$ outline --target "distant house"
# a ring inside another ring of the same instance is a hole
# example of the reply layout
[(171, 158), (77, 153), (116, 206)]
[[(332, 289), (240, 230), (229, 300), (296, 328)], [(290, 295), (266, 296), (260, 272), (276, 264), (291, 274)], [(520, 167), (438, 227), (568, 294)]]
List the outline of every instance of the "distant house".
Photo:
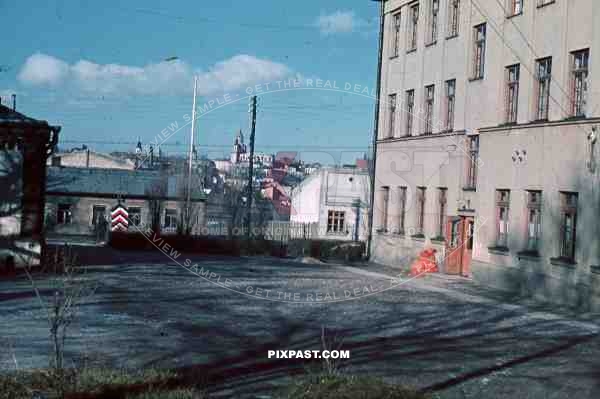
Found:
[(168, 175), (165, 171), (145, 170), (126, 170), (52, 166), (48, 168), (48, 180), (46, 214), (46, 228), (50, 236), (64, 236), (73, 235), (92, 236), (97, 235), (103, 221), (108, 221), (112, 209), (121, 202), (129, 211), (129, 231), (136, 232), (148, 227), (163, 233), (175, 233), (189, 220), (192, 234), (202, 234), (202, 229), (206, 224), (206, 196), (199, 188), (201, 184), (192, 183), (193, 189), (190, 200), (190, 216), (186, 216), (186, 180), (184, 175)]
[(351, 240), (365, 240), (368, 232), (367, 222), (369, 194), (369, 177), (367, 171), (354, 168), (322, 168), (314, 172), (297, 186), (292, 189), (291, 196), (291, 213), (290, 218), (292, 222), (317, 224), (318, 238)]
[(118, 169), (132, 170), (136, 168), (135, 164), (132, 160), (121, 158), (107, 154), (95, 152), (87, 149), (68, 152), (55, 153), (47, 162), (48, 166), (65, 166), (70, 167), (93, 168)]
[(0, 268), (8, 266), (39, 265), (44, 245), (43, 230), (43, 212), (45, 204), (46, 170), (47, 157), (51, 155), (58, 139), (61, 127), (49, 125), (46, 121), (35, 120), (0, 104)]

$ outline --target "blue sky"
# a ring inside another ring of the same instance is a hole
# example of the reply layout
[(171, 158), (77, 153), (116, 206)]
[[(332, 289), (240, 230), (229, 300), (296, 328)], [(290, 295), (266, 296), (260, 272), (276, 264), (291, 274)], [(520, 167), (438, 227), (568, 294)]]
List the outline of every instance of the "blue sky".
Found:
[[(98, 151), (127, 150), (140, 136), (144, 143), (151, 143), (160, 132), (175, 121), (184, 125), (183, 115), (191, 113), (193, 75), (199, 76), (200, 104), (227, 94), (236, 98), (248, 87), (293, 77), (306, 83), (306, 79), (335, 80), (340, 87), (348, 83), (375, 88), (378, 3), (366, 0), (325, 1), (309, 0), (298, 2), (269, 0), (241, 1), (127, 1), (79, 2), (63, 0), (9, 2), (0, 0), (0, 13), (5, 29), (0, 38), (0, 48), (6, 49), (0, 59), (0, 94), (5, 104), (13, 92), (18, 94), (17, 109), (31, 116), (62, 125), (61, 146), (66, 149), (85, 143)], [(280, 150), (301, 151), (301, 158), (331, 163), (343, 153), (342, 162), (348, 162), (368, 149), (373, 121), (373, 99), (345, 92), (310, 89), (268, 93), (259, 98), (256, 150), (274, 153)], [(216, 158), (228, 150), (237, 129), (248, 131), (248, 100), (242, 99), (207, 114), (198, 120), (197, 135), (202, 151)], [(182, 152), (190, 134), (188, 125), (169, 138), (163, 147), (166, 152)], [(170, 57), (178, 57), (173, 61), (163, 61)]]

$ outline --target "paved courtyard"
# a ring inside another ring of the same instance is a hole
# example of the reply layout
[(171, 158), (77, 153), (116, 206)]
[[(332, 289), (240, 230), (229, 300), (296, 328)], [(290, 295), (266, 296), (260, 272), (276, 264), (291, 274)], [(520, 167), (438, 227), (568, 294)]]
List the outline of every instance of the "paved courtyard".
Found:
[[(398, 279), (398, 270), (376, 266), (352, 266), (304, 263), (268, 258), (210, 258), (196, 257), (189, 260), (198, 266), (199, 276), (165, 258), (157, 265), (156, 260), (126, 261), (110, 266), (89, 266), (86, 276), (98, 283), (95, 294), (81, 307), (67, 343), (69, 361), (126, 368), (153, 367), (178, 368), (205, 378), (215, 396), (253, 397), (260, 393), (266, 393), (296, 374), (313, 371), (320, 367), (319, 361), (298, 359), (267, 359), (267, 350), (304, 349), (322, 349), (322, 330), (330, 347), (350, 350), (351, 358), (339, 364), (348, 373), (380, 376), (392, 382), (430, 389), (441, 398), (600, 398), (600, 320), (594, 315), (577, 315), (548, 305), (544, 306), (480, 287), (467, 280), (434, 275), (409, 281)], [(26, 279), (0, 282), (0, 369), (45, 367), (49, 350), (47, 324)]]

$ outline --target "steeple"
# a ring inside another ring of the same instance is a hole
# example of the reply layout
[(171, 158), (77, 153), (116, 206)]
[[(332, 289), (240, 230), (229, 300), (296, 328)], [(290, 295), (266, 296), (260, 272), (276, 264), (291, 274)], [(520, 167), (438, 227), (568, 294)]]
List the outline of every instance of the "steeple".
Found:
[(140, 155), (142, 152), (142, 146), (141, 139), (138, 135), (138, 141), (135, 149), (135, 153), (138, 155)]

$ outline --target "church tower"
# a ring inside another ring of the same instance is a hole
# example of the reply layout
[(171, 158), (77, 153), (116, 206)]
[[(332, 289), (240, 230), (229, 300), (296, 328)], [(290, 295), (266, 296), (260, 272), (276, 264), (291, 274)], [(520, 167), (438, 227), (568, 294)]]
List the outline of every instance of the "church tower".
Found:
[(244, 143), (244, 139), (243, 134), (241, 129), (240, 129), (234, 141), (234, 143), (230, 158), (232, 164), (237, 164), (240, 162), (240, 158), (241, 154), (246, 153), (246, 146)]

